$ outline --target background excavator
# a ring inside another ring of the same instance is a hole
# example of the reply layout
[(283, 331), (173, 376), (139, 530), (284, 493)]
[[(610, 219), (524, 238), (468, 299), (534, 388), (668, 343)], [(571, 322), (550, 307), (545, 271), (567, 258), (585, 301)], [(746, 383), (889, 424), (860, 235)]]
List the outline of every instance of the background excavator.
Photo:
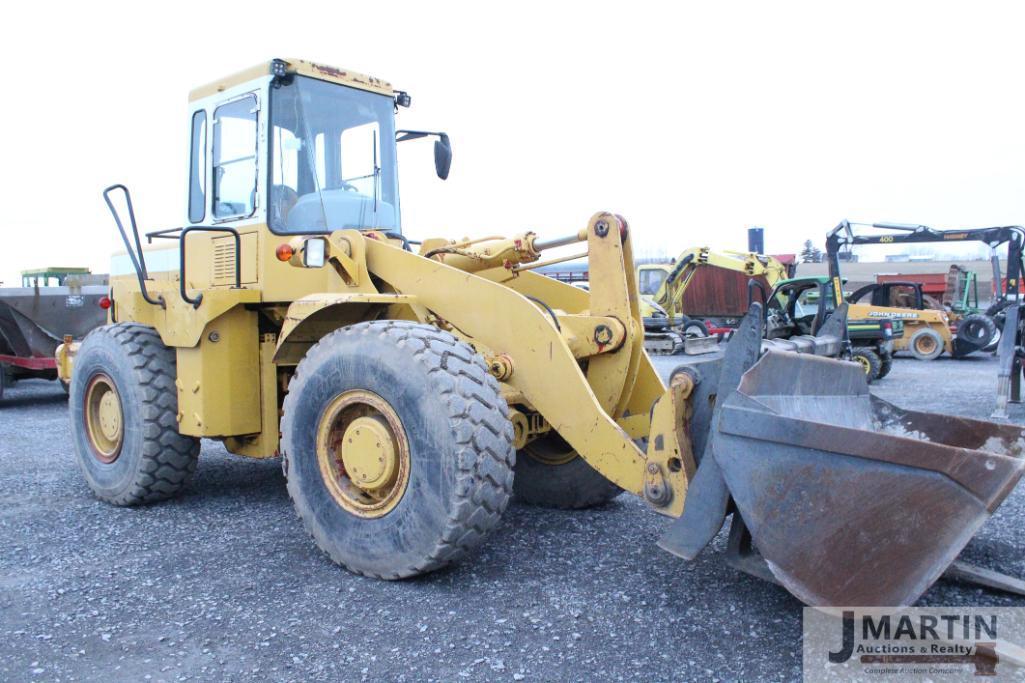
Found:
[[(731, 516), (727, 557), (734, 566), (777, 583), (812, 605), (910, 605), (942, 575), (984, 576), (955, 562), (960, 551), (1023, 475), (1025, 434), (1020, 427), (907, 411), (871, 396), (857, 364), (762, 348), (763, 305), (754, 301), (723, 353), (697, 357), (664, 384), (645, 351), (632, 249), (634, 229), (616, 213), (600, 212), (563, 236), (546, 238), (531, 232), (479, 240), (409, 239), (399, 223), (396, 143), (412, 133), (396, 131), (395, 112), (411, 98), (382, 80), (308, 61), (277, 59), (195, 89), (189, 100), (193, 150), (184, 225), (145, 233), (170, 248), (145, 250), (127, 188), (113, 185), (104, 193), (126, 248), (111, 270), (109, 323), (56, 350), (62, 378), (70, 381), (70, 429), (83, 476), (99, 500), (124, 506), (152, 503), (179, 494), (195, 470), (202, 438), (220, 440), (230, 453), (253, 458), (281, 457), (289, 494), (313, 542), (334, 561), (359, 574), (395, 580), (436, 570), (465, 556), (497, 526), (512, 494), (531, 504), (571, 508), (600, 505), (626, 490), (669, 519), (658, 545), (685, 559), (702, 552)], [(585, 291), (535, 273), (548, 250), (572, 245), (587, 255), (591, 287)], [(437, 176), (447, 177), (452, 155), (447, 134), (433, 134)], [(234, 156), (219, 147), (230, 132), (233, 147), (252, 147), (252, 159)], [(1014, 583), (986, 572), (990, 586)], [(205, 135), (207, 121), (218, 122), (213, 136)]]
[(672, 262), (640, 263), (636, 269), (646, 336), (646, 347), (650, 353), (671, 354), (684, 350), (685, 340), (720, 335), (735, 328), (748, 309), (748, 287), (751, 280), (769, 291), (779, 281), (792, 275), (792, 267), (771, 256), (750, 252), (714, 251), (706, 246), (686, 249)]

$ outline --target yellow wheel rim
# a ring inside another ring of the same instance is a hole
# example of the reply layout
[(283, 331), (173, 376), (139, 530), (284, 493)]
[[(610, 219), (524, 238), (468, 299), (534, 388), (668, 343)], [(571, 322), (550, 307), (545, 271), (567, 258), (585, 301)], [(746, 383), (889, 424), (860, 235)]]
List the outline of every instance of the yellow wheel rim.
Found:
[(552, 465), (563, 465), (580, 456), (554, 432), (540, 436), (529, 443), (523, 448), (523, 452), (531, 458), (543, 464)]
[(123, 443), (124, 423), (120, 397), (112, 380), (106, 375), (101, 373), (96, 375), (90, 380), (85, 393), (85, 417), (87, 434), (94, 457), (106, 464), (112, 463), (119, 457)]
[(937, 345), (935, 339), (927, 335), (921, 335), (916, 341), (916, 349), (923, 354), (929, 354), (933, 352)]
[(352, 390), (335, 397), (323, 411), (317, 427), (316, 449), (320, 473), (333, 499), (345, 510), (360, 517), (373, 518), (384, 516), (399, 503), (408, 485), (410, 469), (409, 443), (399, 417), (387, 402), (375, 393), (362, 390)]
[(869, 361), (866, 357), (858, 355), (854, 357), (862, 366), (865, 374), (869, 374), (871, 371), (871, 365)]

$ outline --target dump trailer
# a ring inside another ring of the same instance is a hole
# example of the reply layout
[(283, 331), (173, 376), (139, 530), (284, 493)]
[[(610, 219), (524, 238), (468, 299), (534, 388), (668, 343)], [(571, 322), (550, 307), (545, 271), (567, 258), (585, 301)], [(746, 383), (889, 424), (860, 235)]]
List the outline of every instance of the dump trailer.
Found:
[(23, 271), (21, 286), (0, 288), (0, 398), (6, 387), (19, 380), (37, 378), (54, 380), (58, 378), (55, 350), (67, 337), (80, 340), (92, 329), (106, 322), (107, 289), (105, 275), (93, 275), (88, 268), (68, 267), (48, 267)]
[[(567, 508), (597, 506), (628, 490), (670, 520), (659, 545), (678, 555), (692, 558), (716, 535), (732, 512), (730, 553), (739, 567), (780, 584), (810, 605), (910, 604), (948, 569), (965, 543), (1015, 486), (1023, 471), (1022, 428), (907, 411), (870, 396), (859, 366), (806, 354), (762, 350), (762, 307), (755, 303), (722, 356), (681, 368), (666, 387), (645, 353), (632, 250), (632, 229), (621, 216), (601, 211), (563, 236), (547, 237), (530, 232), (478, 240), (410, 239), (401, 231), (395, 143), (434, 135), (436, 171), (446, 177), (452, 149), (444, 134), (395, 130), (395, 111), (410, 103), (409, 95), (376, 78), (301, 60), (274, 60), (192, 91), (189, 106), (193, 145), (185, 226), (148, 232), (150, 238), (176, 240), (177, 258), (148, 258), (126, 187), (106, 190), (132, 268), (113, 274), (109, 323), (59, 350), (70, 373), (72, 435), (84, 477), (98, 498), (120, 506), (150, 503), (179, 494), (197, 465), (201, 438), (220, 439), (230, 452), (253, 458), (282, 457), (288, 492), (313, 541), (334, 561), (365, 576), (395, 579), (426, 573), (463, 557), (494, 529), (513, 494), (531, 504)], [(589, 261), (589, 292), (537, 274), (547, 250), (574, 244)]]

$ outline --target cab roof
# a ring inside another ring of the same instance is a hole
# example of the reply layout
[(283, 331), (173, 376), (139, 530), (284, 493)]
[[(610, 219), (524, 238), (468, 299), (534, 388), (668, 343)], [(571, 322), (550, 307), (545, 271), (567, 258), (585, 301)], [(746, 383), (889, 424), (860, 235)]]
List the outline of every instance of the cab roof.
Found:
[(73, 275), (82, 275), (91, 274), (91, 270), (86, 267), (44, 267), (42, 268), (30, 269), (21, 271), (21, 276), (26, 277), (50, 276)]
[(301, 59), (282, 59), (267, 61), (196, 88), (189, 93), (190, 102), (223, 92), (229, 88), (272, 74), (275, 62), (284, 62), (289, 73), (293, 73), (393, 97), (396, 92), (388, 82), (363, 74)]

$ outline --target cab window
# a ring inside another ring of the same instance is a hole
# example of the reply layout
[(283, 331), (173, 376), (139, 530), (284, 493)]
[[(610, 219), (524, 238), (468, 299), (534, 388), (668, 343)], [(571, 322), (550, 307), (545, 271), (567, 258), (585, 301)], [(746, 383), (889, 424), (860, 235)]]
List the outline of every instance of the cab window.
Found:
[[(821, 297), (821, 293), (817, 287), (809, 287), (800, 292), (795, 305), (794, 318), (802, 318), (815, 315), (817, 311), (819, 301)], [(829, 302), (827, 300), (826, 304), (828, 308)]]
[(195, 223), (201, 222), (205, 219), (206, 151), (206, 113), (203, 109), (193, 113), (192, 122), (190, 163), (189, 208), (188, 214), (190, 222)]
[(255, 210), (257, 171), (257, 101), (255, 95), (247, 95), (217, 107), (214, 113), (213, 124), (213, 215), (218, 219), (238, 218), (251, 216)]
[(666, 270), (649, 268), (640, 270), (639, 279), (639, 289), (641, 294), (648, 295), (656, 295), (661, 287), (667, 276)]

